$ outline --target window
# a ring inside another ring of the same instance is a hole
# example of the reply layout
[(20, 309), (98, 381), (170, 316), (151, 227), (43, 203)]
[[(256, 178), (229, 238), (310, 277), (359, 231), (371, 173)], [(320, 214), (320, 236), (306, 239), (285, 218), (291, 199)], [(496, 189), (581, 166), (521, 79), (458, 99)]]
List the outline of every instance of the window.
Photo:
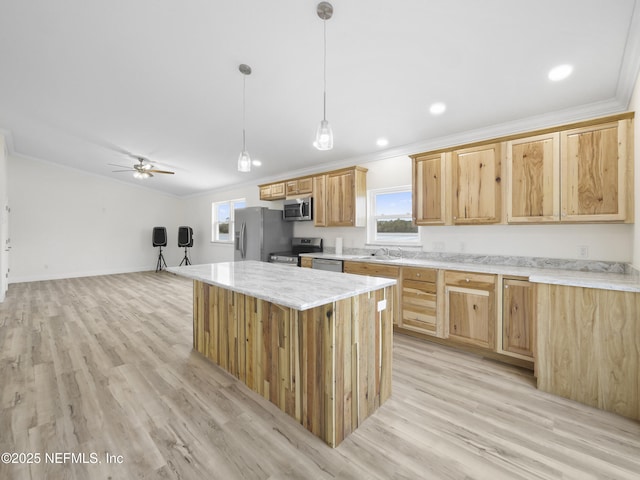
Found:
[(373, 190), (369, 190), (369, 210), (370, 214), (368, 223), (367, 242), (374, 244), (420, 244), (419, 228), (412, 224), (412, 197), (411, 186), (397, 187)]
[(212, 203), (212, 241), (229, 243), (233, 242), (234, 222), (234, 213), (236, 209), (247, 207), (245, 199), (237, 199), (228, 201)]

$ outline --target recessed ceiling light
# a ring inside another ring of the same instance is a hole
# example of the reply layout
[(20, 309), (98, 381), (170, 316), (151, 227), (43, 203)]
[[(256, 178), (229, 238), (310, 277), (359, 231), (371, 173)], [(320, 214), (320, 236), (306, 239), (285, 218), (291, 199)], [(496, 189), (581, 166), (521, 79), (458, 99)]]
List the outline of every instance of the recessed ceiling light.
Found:
[(567, 64), (563, 64), (555, 67), (550, 70), (548, 74), (548, 78), (552, 81), (559, 81), (567, 78), (571, 74), (573, 70), (573, 66)]
[(252, 160), (252, 165), (258, 167), (262, 165), (262, 162), (260, 160), (256, 159)]
[(384, 147), (388, 145), (389, 143), (388, 139), (381, 137), (382, 138), (378, 138), (376, 141), (377, 146), (382, 147)]
[(445, 112), (446, 110), (446, 104), (445, 104), (441, 102), (436, 102), (430, 106), (430, 113), (433, 115), (439, 115)]

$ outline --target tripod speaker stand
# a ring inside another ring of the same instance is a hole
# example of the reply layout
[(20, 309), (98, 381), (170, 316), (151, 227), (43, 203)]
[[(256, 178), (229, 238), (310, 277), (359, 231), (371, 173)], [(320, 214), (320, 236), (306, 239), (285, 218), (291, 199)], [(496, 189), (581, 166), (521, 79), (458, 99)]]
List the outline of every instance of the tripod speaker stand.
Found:
[(155, 271), (158, 272), (162, 270), (167, 267), (162, 251), (162, 247), (166, 247), (167, 243), (167, 235), (165, 227), (153, 227), (153, 236), (152, 241), (154, 247), (159, 247), (159, 254)]
[(180, 226), (178, 233), (178, 247), (184, 247), (185, 251), (184, 257), (181, 262), (179, 266), (186, 265), (192, 265), (188, 256), (188, 248), (193, 247), (193, 228), (186, 226)]

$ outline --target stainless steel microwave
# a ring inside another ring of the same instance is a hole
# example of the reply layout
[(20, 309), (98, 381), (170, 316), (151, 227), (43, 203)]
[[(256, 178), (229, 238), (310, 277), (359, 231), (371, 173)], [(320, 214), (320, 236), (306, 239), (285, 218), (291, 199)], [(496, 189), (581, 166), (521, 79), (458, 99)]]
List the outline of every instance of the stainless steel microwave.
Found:
[(313, 202), (311, 197), (306, 197), (284, 201), (283, 218), (286, 221), (305, 221), (312, 220), (312, 206)]

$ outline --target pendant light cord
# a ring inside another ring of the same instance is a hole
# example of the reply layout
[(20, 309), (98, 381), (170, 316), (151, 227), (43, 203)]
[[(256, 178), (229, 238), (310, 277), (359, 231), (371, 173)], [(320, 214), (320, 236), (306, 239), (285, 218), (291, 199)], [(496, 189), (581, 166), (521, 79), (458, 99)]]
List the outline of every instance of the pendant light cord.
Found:
[(323, 58), (323, 118), (326, 122), (326, 56), (327, 58), (326, 51), (326, 19), (323, 19), (323, 47), (324, 51)]
[(243, 125), (242, 152), (246, 151), (245, 136), (246, 111), (246, 75), (243, 75), (243, 112), (242, 119)]

